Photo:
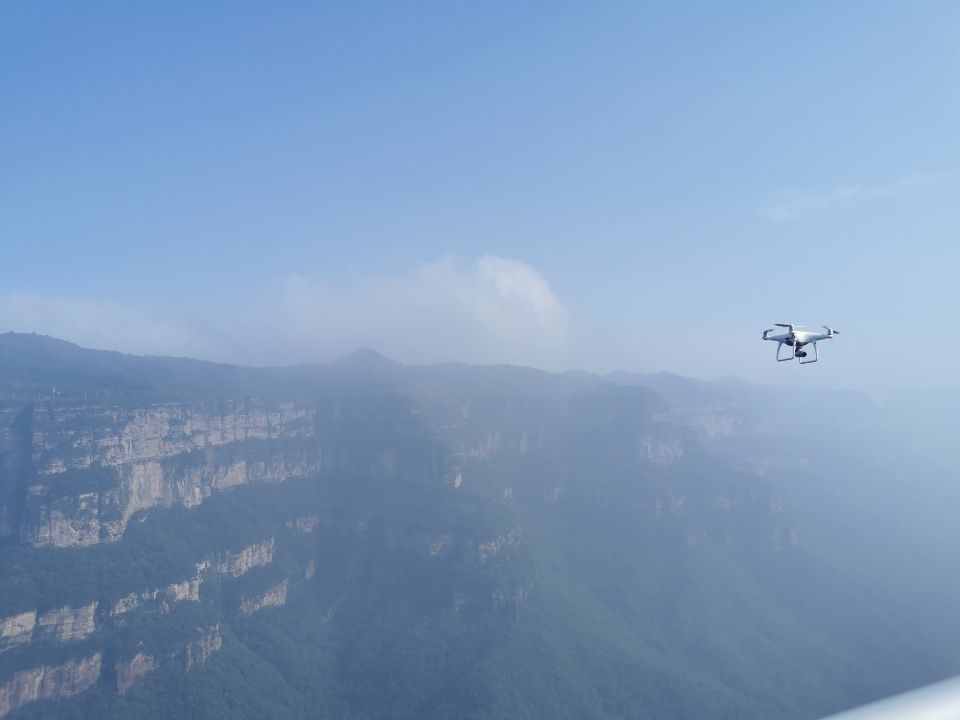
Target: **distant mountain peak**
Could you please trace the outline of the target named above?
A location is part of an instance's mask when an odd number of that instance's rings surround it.
[[[371,348],[361,348],[344,355],[330,363],[334,367],[346,367],[363,371],[371,371],[390,370],[402,367],[401,363],[385,356]]]

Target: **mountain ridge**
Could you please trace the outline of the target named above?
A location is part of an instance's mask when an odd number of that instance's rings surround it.
[[[947,563],[954,532],[945,488],[927,483],[910,497],[939,508],[941,518],[916,528],[902,512],[907,487],[901,468],[920,467],[878,421],[876,406],[841,393],[801,397],[767,387],[706,383],[667,374],[599,376],[458,363],[407,367],[366,350],[328,365],[250,368],[94,354],[83,373],[70,364],[87,350],[29,338],[20,352],[0,338],[0,436],[0,664],[0,717],[154,717],[158,709],[186,715],[197,697],[217,697],[232,717],[308,717],[320,710],[344,718],[638,717],[815,717],[960,670],[960,632],[951,618],[960,590],[916,562]],[[41,693],[34,679],[51,678]]]
[[[179,366],[187,368],[205,368],[238,374],[267,375],[285,371],[314,372],[333,369],[348,370],[361,374],[391,374],[401,369],[461,368],[486,369],[492,372],[515,372],[530,375],[547,375],[591,382],[611,382],[630,385],[640,384],[654,388],[667,389],[718,387],[738,384],[756,390],[808,393],[817,395],[844,394],[869,398],[866,394],[856,390],[838,389],[814,389],[759,383],[732,376],[707,380],[701,380],[666,371],[643,373],[624,371],[597,373],[581,370],[557,372],[529,366],[509,364],[482,364],[453,361],[423,364],[406,364],[388,357],[372,348],[360,348],[326,362],[316,362],[258,366],[212,361],[188,357],[126,353],[112,350],[88,348],[73,342],[46,335],[8,331],[0,334],[0,350],[55,350],[61,357],[64,352],[72,353],[76,359],[92,364],[92,360],[113,360],[143,367],[158,366],[174,370]],[[112,369],[116,364],[108,362],[104,369]]]

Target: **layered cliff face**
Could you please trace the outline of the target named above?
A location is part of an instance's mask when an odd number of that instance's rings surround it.
[[[4,562],[13,572],[0,578],[0,716],[51,716],[50,701],[78,696],[89,708],[109,706],[118,694],[133,697],[154,678],[194,671],[236,640],[238,630],[284,609],[291,597],[316,604],[316,616],[332,627],[339,615],[350,615],[363,593],[368,561],[387,562],[385,554],[403,554],[411,538],[440,535],[424,517],[413,531],[402,513],[385,523],[380,517],[401,483],[410,484],[404,499],[445,486],[446,463],[430,433],[411,414],[411,405],[388,390],[372,396],[364,390],[360,396],[323,393],[316,400],[250,397],[202,401],[153,399],[98,402],[51,398],[34,404],[8,403],[0,409],[0,493]],[[450,558],[455,548],[466,558],[499,526],[446,534],[448,546],[430,557]],[[476,596],[483,603],[497,585],[488,581]],[[449,589],[443,604],[450,605],[454,591]]]
[[[100,680],[103,656],[100,652],[76,661],[70,661],[58,666],[43,666],[16,673],[12,680],[0,686],[0,718],[28,703],[42,699],[55,699],[66,698],[86,690]]]
[[[133,517],[153,523],[163,537],[176,530],[177,521],[165,515],[149,516],[173,508],[195,509],[217,494],[251,486],[275,486],[319,476],[323,449],[314,427],[315,404],[304,401],[266,401],[248,398],[213,401],[130,401],[115,397],[105,403],[87,399],[50,400],[41,404],[6,403],[0,411],[0,537],[7,537],[9,562],[0,616],[0,717],[40,700],[69,697],[96,685],[127,693],[143,677],[172,663],[188,668],[204,662],[223,645],[216,620],[225,612],[241,612],[239,599],[219,599],[221,584],[236,583],[253,570],[265,571],[275,560],[275,537],[191,557],[191,550],[155,547],[172,568],[147,572],[159,582],[144,588],[131,568],[95,579],[86,574],[77,585],[67,579],[75,566],[108,573],[109,557],[126,557],[124,536]],[[144,644],[144,622],[149,618],[170,618],[164,641]],[[192,639],[181,615],[189,605],[196,620],[211,621],[214,629]],[[118,553],[88,558],[89,550],[103,544],[116,545]],[[50,567],[52,584],[35,577],[37,561]],[[280,606],[279,599],[268,595],[263,606]],[[42,557],[15,547],[33,547]],[[175,566],[193,566],[189,572],[177,571]],[[56,604],[57,598],[72,599],[69,604]],[[206,543],[216,549],[216,537]],[[35,664],[46,656],[51,662]]]
[[[0,619],[0,652],[29,641],[36,626],[37,614],[35,610],[27,611],[7,618]]]
[[[40,615],[34,610],[0,619],[0,652],[31,642],[33,639],[50,638],[58,642],[73,642],[87,637],[95,630],[95,616],[98,605],[97,600],[79,608],[67,607],[55,608]]]
[[[33,610],[0,619],[0,651],[19,650],[22,657],[33,657],[25,653],[28,644],[36,645],[38,650],[47,647],[66,647],[94,636],[101,638],[108,636],[123,637],[125,627],[134,628],[146,618],[175,614],[179,603],[200,603],[203,584],[218,583],[221,578],[239,578],[254,569],[268,567],[274,560],[275,539],[271,537],[263,541],[237,550],[213,554],[198,563],[192,577],[159,588],[145,589],[129,593],[111,602],[94,601],[79,607],[60,607],[41,613]],[[32,700],[68,697],[100,681],[102,652],[57,666],[40,666],[18,671],[5,683],[0,683],[0,717]],[[143,676],[172,661],[184,664],[187,669],[206,660],[223,645],[218,625],[195,640],[188,640],[163,653],[152,655],[140,650],[128,659],[110,659],[115,665],[114,672],[117,691],[124,694]],[[285,580],[277,587],[268,589],[252,600],[239,603],[235,609],[245,613],[268,607],[282,606],[285,601],[287,584]]]
[[[313,435],[313,408],[286,402],[271,410],[256,402],[237,403],[217,407],[169,403],[133,409],[84,405],[69,407],[52,406],[32,413],[32,471],[22,508],[11,507],[13,498],[0,511],[4,517],[19,517],[18,529],[9,523],[8,534],[18,531],[21,538],[36,547],[79,547],[119,540],[134,513],[156,507],[197,506],[214,493],[244,484],[282,482],[291,477],[305,477],[319,472],[320,453],[315,443],[308,442]]]
[[[282,606],[286,604],[288,588],[288,583],[286,580],[251,598],[245,598],[240,605],[240,611],[245,614],[251,614],[265,608]]]
[[[18,400],[0,402],[0,718],[15,720],[64,717],[159,718],[189,716],[213,697],[222,716],[236,718],[609,717],[810,717],[930,678],[951,665],[947,640],[931,660],[928,629],[897,612],[899,598],[867,575],[844,579],[865,558],[829,532],[842,504],[822,492],[836,466],[864,462],[844,433],[870,427],[859,403],[840,398],[821,428],[814,406],[758,388],[743,391],[671,377],[560,376],[519,368],[406,368],[370,354],[324,367],[258,371],[190,362],[93,355],[70,346],[70,366],[60,367],[40,349],[16,366],[2,353],[0,387],[16,387]],[[876,627],[898,627],[902,634],[876,633]]]

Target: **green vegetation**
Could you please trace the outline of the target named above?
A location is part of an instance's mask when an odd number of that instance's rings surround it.
[[[323,454],[320,475],[217,492],[194,508],[156,509],[134,515],[121,541],[78,549],[33,549],[8,538],[0,547],[0,615],[101,602],[95,634],[69,645],[43,639],[0,653],[0,684],[20,669],[104,652],[105,672],[100,684],[67,701],[37,701],[10,718],[343,718],[347,720],[552,718],[811,718],[934,679],[960,668],[958,632],[949,614],[960,594],[949,578],[950,544],[938,551],[905,523],[885,533],[897,512],[854,481],[843,484],[836,476],[884,478],[883,461],[843,432],[867,411],[844,396],[823,426],[809,408],[772,395],[669,377],[621,377],[618,384],[510,368],[403,368],[370,356],[324,368],[258,371],[166,360],[92,356],[61,347],[83,360],[66,372],[81,393],[96,371],[105,373],[96,388],[120,388],[123,403],[190,395],[220,409],[239,398],[253,404],[307,397],[316,414],[311,438],[243,441],[163,460],[170,476],[275,457]],[[113,619],[105,611],[120,598],[193,578],[198,563],[260,543],[274,538],[274,560],[236,577],[205,574],[197,602],[151,600]],[[93,467],[56,476],[56,492],[67,498],[117,483],[114,472]],[[15,441],[8,441],[0,500],[13,504],[31,477]],[[143,651],[160,665],[118,697],[115,668]],[[218,625],[224,647],[187,671],[185,648]],[[286,604],[244,614],[240,604],[286,581]],[[760,429],[713,437],[700,426],[721,410],[733,419],[720,427]],[[49,381],[59,361],[47,357],[24,372],[31,382]],[[805,443],[821,450],[813,461],[804,452]]]

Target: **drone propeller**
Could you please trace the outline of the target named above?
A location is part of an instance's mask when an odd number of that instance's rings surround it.
[[[841,334],[836,330],[829,327],[829,326],[823,325],[822,327],[827,331],[828,335],[830,335]]]

